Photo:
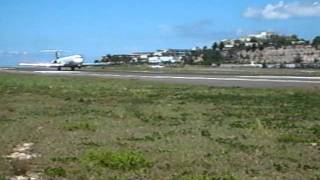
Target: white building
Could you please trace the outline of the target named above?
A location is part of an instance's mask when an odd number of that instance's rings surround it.
[[[245,42],[252,42],[250,41],[254,38],[261,39],[269,39],[272,35],[276,35],[275,33],[271,32],[262,32],[258,34],[252,34],[245,37],[243,37],[239,38],[240,41]]]
[[[234,48],[236,43],[235,44],[235,40],[223,39],[225,40],[220,41],[224,44],[224,48],[229,49],[230,49]]]
[[[255,45],[257,45],[257,43],[251,42],[246,42],[245,45],[245,47],[251,47]]]
[[[245,42],[250,42],[252,38],[248,37],[243,37],[239,39],[240,41]]]
[[[273,35],[275,35],[275,33],[271,32],[262,32],[259,34],[252,34],[248,36],[251,37],[261,39],[267,39],[271,37]]]
[[[136,52],[132,53],[132,55],[133,56],[137,59],[145,61],[148,60],[149,57],[152,56],[152,52]]]
[[[160,49],[162,50],[158,50],[152,54],[155,56],[185,56],[191,53],[192,50],[188,49]]]
[[[181,62],[181,58],[172,56],[162,56],[160,57],[156,56],[152,56],[154,57],[149,57],[148,60],[149,63],[152,64],[167,63],[174,63]]]

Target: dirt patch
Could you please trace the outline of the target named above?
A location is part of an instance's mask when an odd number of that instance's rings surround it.
[[[9,155],[5,156],[10,162],[14,176],[10,177],[7,177],[11,180],[38,180],[42,179],[39,173],[36,173],[32,172],[32,170],[30,166],[30,161],[35,158],[40,157],[40,154],[34,153],[32,152],[32,148],[34,145],[34,143],[23,143],[14,147],[12,151]]]

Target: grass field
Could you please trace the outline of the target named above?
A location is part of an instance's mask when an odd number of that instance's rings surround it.
[[[48,179],[183,179],[189,180],[224,179],[320,179],[320,89],[282,89],[278,90],[264,89],[220,88],[201,86],[162,84],[132,80],[119,80],[78,77],[48,77],[44,76],[0,73],[0,180],[32,172]],[[34,143],[32,152],[40,155],[30,161],[12,161],[5,157],[17,146],[24,143]]]

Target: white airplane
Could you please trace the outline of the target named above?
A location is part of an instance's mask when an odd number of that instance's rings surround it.
[[[112,64],[110,63],[84,63],[84,58],[80,55],[75,55],[63,57],[60,57],[59,52],[60,51],[55,51],[56,59],[54,60],[50,63],[20,63],[19,66],[23,66],[40,67],[44,67],[57,68],[58,71],[61,71],[62,67],[69,67],[73,71],[77,68],[85,67],[90,66],[107,66]]]

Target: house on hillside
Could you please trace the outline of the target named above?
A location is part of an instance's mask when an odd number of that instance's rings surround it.
[[[168,63],[174,63],[181,62],[181,57],[167,56],[160,56],[162,57],[156,56],[152,56],[154,57],[149,57],[148,59],[148,63],[153,64]]]

